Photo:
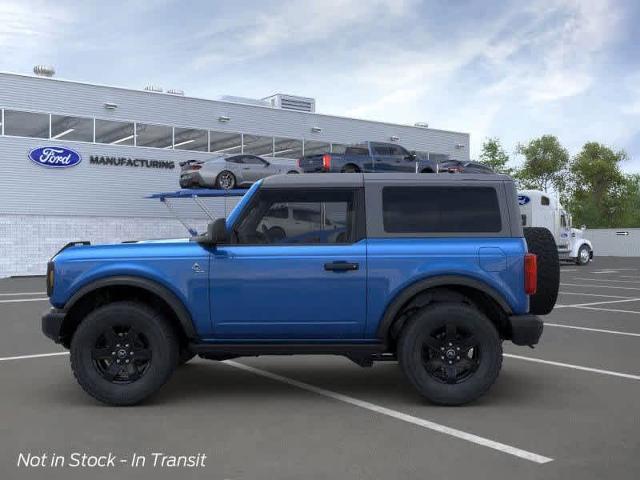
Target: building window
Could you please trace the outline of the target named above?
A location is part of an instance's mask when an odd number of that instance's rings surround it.
[[[76,141],[93,142],[93,119],[77,117],[56,115],[51,115],[51,139],[73,140]]]
[[[242,135],[236,133],[209,131],[210,153],[231,154],[242,153]]]
[[[332,143],[331,146],[331,153],[340,154],[344,154],[347,147],[347,145],[342,144],[338,144]]]
[[[95,142],[99,143],[119,145],[134,145],[134,124],[131,122],[125,122],[95,119]]]
[[[49,138],[50,116],[47,114],[19,111],[11,110],[4,110],[4,135],[41,138]]]
[[[282,138],[275,137],[274,140],[274,151],[273,156],[275,157],[296,159],[302,157],[302,152],[303,144],[302,140]]]
[[[383,214],[384,230],[389,233],[412,234],[447,233],[494,233],[502,231],[501,216],[496,190],[491,187],[384,187],[383,192]]]
[[[243,153],[266,156],[273,156],[273,137],[268,137],[244,134],[243,137]]]
[[[321,155],[325,153],[329,153],[331,150],[331,146],[329,143],[310,140],[304,140],[304,155]]]
[[[206,152],[208,151],[208,132],[204,130],[184,128],[178,128],[176,127],[174,131],[174,149],[199,151]]]
[[[136,123],[136,145],[144,147],[165,148],[171,148],[173,144],[173,128],[168,126],[160,125]]]

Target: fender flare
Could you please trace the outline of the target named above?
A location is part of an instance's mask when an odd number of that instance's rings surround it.
[[[110,276],[93,281],[85,285],[75,292],[65,304],[64,309],[67,312],[71,310],[75,304],[87,295],[96,290],[107,287],[117,286],[134,287],[143,289],[161,298],[172,310],[175,314],[187,338],[192,339],[197,337],[190,313],[182,301],[172,291],[155,281],[146,278],[126,275],[120,275],[116,276]]]
[[[472,278],[459,275],[442,275],[419,280],[407,286],[400,291],[387,306],[377,329],[376,336],[384,341],[387,339],[389,330],[393,322],[403,306],[414,296],[425,290],[437,287],[458,286],[469,287],[482,292],[494,300],[507,315],[512,314],[512,310],[501,294],[494,289],[483,282]]]

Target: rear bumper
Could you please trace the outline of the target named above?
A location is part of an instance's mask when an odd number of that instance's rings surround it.
[[[42,316],[42,330],[45,336],[51,339],[56,343],[62,343],[62,326],[65,320],[66,312],[58,309],[52,308]]]
[[[543,331],[543,322],[538,316],[526,314],[528,315],[521,315],[511,316],[508,318],[511,330],[511,339],[514,344],[522,346],[532,346],[538,343]]]

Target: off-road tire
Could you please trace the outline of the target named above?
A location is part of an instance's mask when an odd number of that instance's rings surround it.
[[[228,170],[224,170],[217,175],[215,184],[216,188],[224,190],[229,190],[234,189],[237,185],[237,180],[234,174]],[[223,180],[228,175],[230,181],[229,187]]]
[[[106,404],[124,406],[140,403],[158,390],[169,378],[177,365],[179,348],[174,330],[164,316],[147,305],[131,301],[122,301],[108,304],[91,311],[81,322],[73,336],[70,349],[71,367],[75,377],[80,385],[89,395]],[[105,337],[105,332],[113,333],[125,328],[132,328],[147,340],[146,348],[150,357],[147,368],[137,380],[127,383],[108,380],[100,371],[98,364],[93,358],[93,352],[101,338]]]
[[[397,353],[400,365],[407,378],[420,394],[432,403],[451,406],[465,404],[475,400],[484,395],[493,384],[498,376],[502,365],[502,343],[495,327],[485,315],[474,307],[460,303],[437,303],[425,307],[417,312],[403,328],[398,344]],[[436,358],[425,361],[424,346],[427,339],[445,343],[441,348],[427,349],[433,351],[428,355],[440,355],[439,350],[444,347],[447,351],[442,351],[443,363],[446,363],[447,353],[451,347],[456,352],[458,344],[464,346],[466,341],[477,342],[474,361],[476,365],[475,369],[462,378],[459,383],[447,383],[429,371],[427,363],[440,361]],[[454,324],[456,332],[465,333],[459,344],[455,340],[450,348],[447,334],[440,340],[432,335],[444,329],[448,333],[447,324]]]
[[[179,349],[178,360],[178,366],[181,366],[187,363],[194,358],[196,354],[191,351],[185,346],[181,346]]]
[[[538,315],[545,315],[551,312],[556,303],[559,289],[560,277],[560,266],[557,248],[555,241],[552,234],[548,229],[541,227],[528,227],[523,229],[529,252],[534,253],[537,257],[537,289],[536,294],[530,296],[530,305],[529,312]]]
[[[576,259],[576,264],[580,266],[584,266],[589,264],[591,260],[591,255],[589,246],[585,244],[584,244],[579,248],[578,253]],[[587,257],[586,261],[584,260],[583,260],[583,251],[587,251],[586,259]]]

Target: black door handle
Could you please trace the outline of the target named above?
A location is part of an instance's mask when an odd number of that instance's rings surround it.
[[[326,271],[334,271],[338,272],[353,271],[358,270],[360,264],[356,263],[352,263],[344,261],[336,261],[323,264]]]

